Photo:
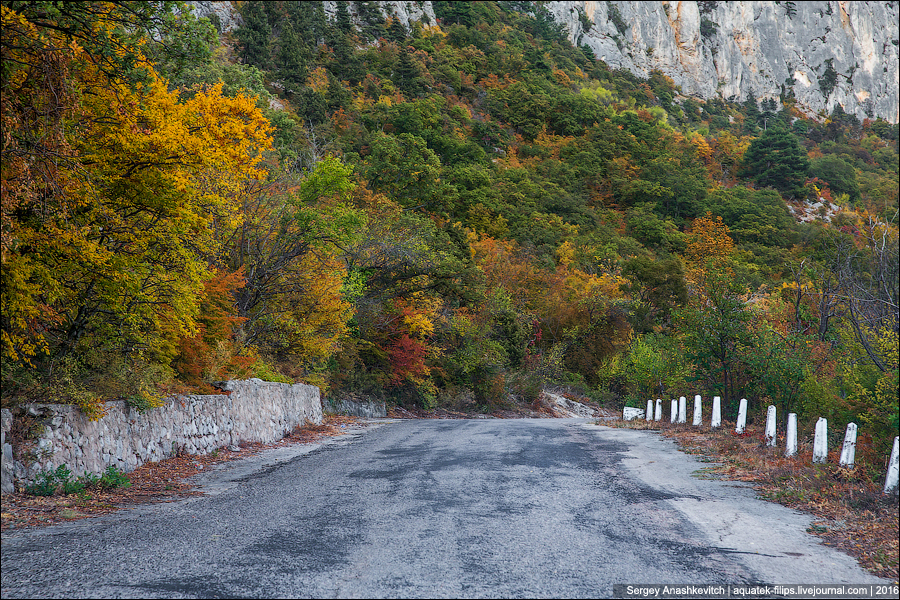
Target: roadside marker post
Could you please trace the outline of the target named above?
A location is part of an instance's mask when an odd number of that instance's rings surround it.
[[[721,400],[719,396],[714,396],[713,401],[712,413],[711,420],[711,428],[715,428],[721,426]]]
[[[813,453],[813,463],[825,463],[827,460],[827,419],[820,417],[816,423],[815,430]]]
[[[848,423],[842,448],[840,459],[840,466],[852,469],[855,463],[855,451],[857,439],[857,425],[852,422]]]
[[[786,435],[786,448],[785,457],[792,457],[797,451],[797,413],[789,413],[788,415]]]
[[[889,463],[888,471],[886,477],[884,493],[888,493],[898,488],[898,472],[900,472],[900,465],[898,465],[898,441],[898,437],[895,437]]]
[[[773,405],[769,405],[767,412],[767,418],[765,432],[766,445],[773,448],[776,444],[776,407]]]
[[[747,402],[746,398],[742,398],[740,402],[736,426],[735,432],[739,434],[743,433],[746,425],[747,407]]]

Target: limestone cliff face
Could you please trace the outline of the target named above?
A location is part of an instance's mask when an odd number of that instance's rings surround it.
[[[427,23],[436,23],[436,18],[430,1],[398,0],[377,3],[384,17],[395,16],[408,28],[413,21],[423,21]],[[238,28],[243,22],[234,2],[220,1],[194,0],[188,3],[192,5],[194,15],[198,17],[210,17],[214,15],[220,24],[221,32],[231,32]],[[322,5],[327,18],[333,19],[336,13],[337,2],[333,0],[323,0]],[[348,10],[354,22],[359,23],[358,10],[355,2],[348,2]]]
[[[898,2],[850,2],[833,0],[805,2],[746,1],[742,2],[705,2],[581,1],[547,2],[546,7],[567,30],[572,43],[589,46],[596,56],[615,68],[625,68],[645,78],[654,67],[667,75],[688,94],[706,98],[714,96],[743,100],[751,93],[758,99],[793,92],[799,107],[809,113],[831,112],[836,105],[861,118],[879,116],[895,124],[900,116],[900,71],[898,67]]]
[[[224,33],[233,31],[243,24],[243,19],[236,9],[233,2],[200,0],[196,0],[187,3],[192,6],[192,11],[195,16],[199,18],[210,18],[213,22],[218,21],[219,28]]]
[[[688,94],[706,99],[715,96],[744,100],[752,93],[758,100],[792,92],[800,108],[809,114],[830,113],[837,105],[860,118],[881,117],[895,124],[900,118],[900,66],[898,62],[900,2],[830,1],[785,2],[761,1],[724,2],[666,1],[571,1],[545,2],[546,7],[567,32],[572,43],[589,46],[596,56],[614,68],[624,68],[644,78],[654,69],[660,69]],[[383,15],[396,15],[407,27],[411,21],[437,22],[431,1],[401,1],[379,2]],[[216,14],[225,30],[234,29],[241,20],[231,2],[193,2],[197,15]],[[336,2],[325,0],[322,5],[329,18],[334,16]],[[356,18],[356,2],[348,3],[352,18]]]
[[[412,21],[422,21],[433,24],[437,22],[431,1],[397,0],[393,1],[378,2],[378,5],[385,17],[394,16],[409,28]],[[323,0],[324,11],[329,19],[333,18],[336,12],[336,0]],[[358,14],[355,2],[348,2],[348,11],[353,21],[358,22]]]

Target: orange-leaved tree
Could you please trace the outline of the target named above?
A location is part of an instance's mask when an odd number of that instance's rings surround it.
[[[574,260],[576,249],[569,240],[561,244],[557,252],[558,263],[554,269],[542,267],[513,241],[473,236],[471,243],[476,264],[483,270],[488,287],[502,289],[522,320],[533,320],[536,327],[530,350],[533,356],[539,356],[556,347],[554,355],[559,359],[565,358],[566,366],[591,377],[602,359],[624,347],[630,338],[630,328],[614,305],[622,296],[620,285],[625,282],[615,275],[588,273],[577,265]],[[563,365],[554,365],[551,370],[557,370]]]
[[[720,216],[713,217],[708,211],[705,216],[696,218],[692,223],[687,236],[687,244],[684,255],[686,266],[686,279],[695,286],[694,292],[702,292],[709,270],[728,270],[729,258],[734,249],[734,242],[730,235],[729,227],[723,222]]]

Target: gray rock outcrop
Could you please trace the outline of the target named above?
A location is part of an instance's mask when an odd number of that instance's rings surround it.
[[[243,19],[240,14],[235,8],[233,2],[215,1],[196,0],[187,3],[191,5],[192,13],[198,18],[208,18],[215,23],[217,22],[219,30],[223,33],[227,33],[235,30],[243,24]]]
[[[579,1],[547,2],[547,9],[565,28],[572,43],[587,46],[612,68],[624,68],[644,78],[658,68],[689,96],[745,99],[752,93],[758,100],[793,93],[800,109],[813,115],[829,113],[838,105],[860,119],[879,116],[895,124],[900,116],[900,70],[898,66],[898,2],[847,2],[834,0],[805,2],[748,1],[740,2],[611,2]]]
[[[395,1],[377,2],[377,6],[385,17],[394,16],[410,30],[412,22],[423,22],[427,24],[432,24],[437,22],[433,9],[432,2],[428,1],[399,0]],[[322,0],[324,11],[328,19],[334,19],[336,12],[336,0]],[[354,24],[360,24],[358,9],[355,2],[348,2],[348,11]]]

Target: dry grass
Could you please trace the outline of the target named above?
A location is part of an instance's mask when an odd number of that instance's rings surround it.
[[[753,484],[760,497],[814,515],[815,519],[808,532],[820,538],[825,545],[833,546],[856,558],[865,569],[878,576],[898,582],[898,493],[882,494],[886,464],[881,464],[864,442],[857,449],[857,457],[869,458],[851,469],[838,467],[840,448],[833,449],[826,464],[812,464],[811,445],[800,445],[796,456],[785,458],[783,439],[775,449],[765,445],[762,426],[748,426],[743,434],[734,434],[734,424],[725,423],[718,429],[640,420],[624,422],[620,420],[603,424],[608,426],[658,430],[662,435],[674,439],[682,450],[714,464],[703,470],[704,477],[744,481]]]

